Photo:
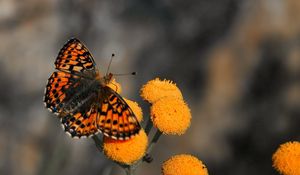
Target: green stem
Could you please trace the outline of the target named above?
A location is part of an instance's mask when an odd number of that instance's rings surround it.
[[[157,130],[150,143],[147,149],[146,153],[149,154],[150,154],[150,153],[155,145],[158,141],[160,137],[162,134],[162,132],[158,130]],[[144,161],[145,161],[143,158],[141,159],[132,166],[135,168],[136,168]]]
[[[145,131],[148,136],[153,126],[153,124],[150,117],[149,118],[146,125],[145,130]]]
[[[162,132],[158,130],[157,130],[153,138],[152,139],[150,144],[147,150],[147,153],[150,153],[152,150],[154,146],[158,141],[160,137],[162,134]]]
[[[99,139],[99,137],[95,135],[93,135],[92,138],[93,139],[98,150],[101,152],[103,151],[102,147],[103,141]]]
[[[126,175],[134,175],[135,168],[133,166],[129,166],[126,170]]]

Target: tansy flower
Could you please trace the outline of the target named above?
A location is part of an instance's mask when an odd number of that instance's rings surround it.
[[[141,107],[138,105],[139,104],[135,102],[124,98],[124,99],[129,106],[130,107],[137,118],[137,119],[140,123],[143,119],[143,115]]]
[[[300,175],[300,143],[295,141],[293,142],[288,142],[281,145],[273,155],[272,157],[273,163],[273,167],[281,173],[281,174],[286,175]]]
[[[148,140],[147,136],[144,130],[142,128],[139,133],[134,137],[130,139],[125,141],[117,140],[112,139],[108,137],[104,137],[103,148],[103,150],[106,156],[111,159],[117,162],[130,165],[131,164],[143,157],[146,151]]]
[[[191,116],[190,110],[186,103],[181,99],[175,98],[177,97],[166,97],[157,101],[151,106],[150,113],[151,118],[155,127],[159,129],[163,134],[178,135],[184,134],[188,127],[190,126]]]
[[[165,175],[208,175],[208,171],[205,165],[200,160],[193,156],[185,154],[180,154],[182,155],[177,155],[172,157],[163,163],[162,168],[162,174]]]
[[[141,88],[141,92],[140,94],[143,99],[151,103],[153,103],[159,99],[163,97],[176,97],[180,99],[183,99],[182,94],[178,87],[177,88],[176,84],[171,81],[167,80],[161,80],[158,78],[155,79],[148,82]]]
[[[122,90],[121,85],[117,82],[115,82],[117,81],[113,78],[109,84],[107,86],[114,90],[115,91],[119,94],[123,91]]]

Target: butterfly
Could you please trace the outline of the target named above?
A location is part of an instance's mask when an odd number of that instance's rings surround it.
[[[79,137],[91,136],[101,132],[106,136],[120,140],[126,140],[132,137],[138,133],[141,127],[134,113],[122,97],[115,91],[108,86],[112,79],[113,75],[110,73],[102,76],[97,68],[93,57],[85,45],[75,38],[72,38],[67,42],[59,52],[55,62],[56,71],[52,73],[52,74],[48,80],[45,90],[44,101],[45,107],[58,116],[61,120],[62,125],[65,131],[72,137]]]

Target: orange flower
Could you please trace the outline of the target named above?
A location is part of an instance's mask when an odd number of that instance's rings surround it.
[[[163,97],[176,97],[180,99],[183,99],[182,94],[178,87],[177,88],[176,84],[169,80],[163,80],[163,81],[158,78],[155,79],[150,81],[145,84],[141,89],[141,97],[145,100],[151,103],[153,103],[159,99]]]
[[[293,141],[295,142],[288,142],[281,145],[280,146],[273,155],[272,157],[273,163],[273,167],[282,174],[285,175],[300,175],[300,142]]]
[[[108,137],[104,137],[103,148],[103,150],[106,156],[114,161],[129,165],[134,163],[136,161],[143,157],[146,151],[148,140],[147,136],[144,130],[142,128],[141,131],[134,137],[130,139],[125,141],[117,140],[112,139]]]
[[[121,85],[117,82],[115,82],[117,81],[113,78],[109,84],[107,86],[114,90],[115,91],[119,94],[123,91],[122,90]]]
[[[191,119],[191,115],[190,110],[187,105],[183,100],[173,97],[166,97],[157,101],[151,106],[150,113],[151,118],[155,127],[159,129],[163,134],[177,135],[181,135],[184,134],[187,129],[190,125]]]
[[[185,154],[180,154],[182,155],[177,155],[172,157],[163,163],[162,168],[162,174],[165,175],[208,175],[208,171],[206,167],[202,162],[202,161],[191,155]]]

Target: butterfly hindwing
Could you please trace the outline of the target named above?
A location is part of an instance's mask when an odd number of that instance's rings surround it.
[[[121,96],[114,91],[108,87],[106,86],[104,89],[106,94],[106,98],[104,98],[101,104],[100,109],[100,114],[97,122],[99,130],[103,132],[104,135],[111,137],[115,139],[124,140],[126,140],[130,138],[138,133],[141,127],[135,115],[131,109]]]
[[[122,140],[126,140],[132,137],[138,133],[141,127],[134,114],[130,108],[121,96],[108,87],[104,87],[105,96],[103,93],[103,99],[101,103],[95,103],[90,106],[92,106],[87,112],[82,111],[78,111],[73,114],[69,114],[65,116],[61,120],[65,130],[67,132],[73,137],[89,136],[96,133],[99,129],[105,136],[111,137],[115,139]]]
[[[98,111],[98,107],[94,106],[92,106],[89,110],[83,113],[79,111],[74,114],[69,114],[65,116],[61,119],[62,124],[66,132],[70,134],[73,137],[77,137],[79,138],[83,136],[90,136],[97,133],[98,131],[96,120],[98,115],[99,115]]]
[[[74,38],[68,41],[63,47],[60,51],[57,58],[55,62],[56,69],[57,69],[69,72],[83,72],[86,70],[94,70],[95,68],[95,63],[91,54],[88,50],[78,39]]]
[[[49,79],[45,90],[44,101],[44,102],[46,106],[50,111],[56,113],[57,115],[60,111],[61,113],[61,108],[62,106],[69,97],[67,96],[72,96],[75,92],[71,90],[73,89],[79,85],[80,77],[67,73],[59,71],[55,71],[57,72],[53,72]]]

